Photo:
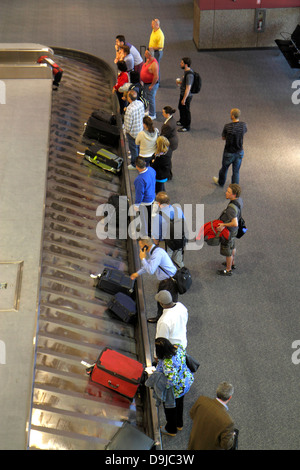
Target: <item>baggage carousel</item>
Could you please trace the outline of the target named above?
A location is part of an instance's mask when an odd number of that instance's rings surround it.
[[[107,307],[111,295],[96,289],[91,274],[100,273],[106,267],[112,267],[127,273],[134,271],[138,261],[137,247],[131,239],[124,240],[112,239],[99,240],[95,229],[100,220],[96,213],[98,206],[106,203],[111,194],[126,195],[131,204],[131,190],[126,164],[120,176],[102,170],[85,160],[83,154],[90,142],[83,137],[84,126],[91,113],[99,108],[116,113],[117,101],[111,92],[115,79],[114,71],[99,58],[77,51],[53,47],[53,58],[63,70],[63,76],[58,89],[52,91],[51,116],[45,194],[39,285],[38,293],[32,369],[32,386],[26,431],[26,449],[105,450],[124,423],[129,423],[152,439],[158,450],[161,445],[158,428],[157,410],[148,389],[142,385],[132,401],[111,390],[91,382],[82,361],[93,365],[103,348],[109,347],[148,366],[152,364],[144,304],[142,282],[138,280],[135,293],[139,316],[135,324],[127,324],[117,319]],[[120,146],[114,151],[126,160],[125,143],[119,114],[117,118],[120,134]]]

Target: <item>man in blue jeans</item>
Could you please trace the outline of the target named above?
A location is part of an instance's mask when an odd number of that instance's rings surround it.
[[[239,172],[244,154],[243,143],[243,139],[244,135],[247,131],[246,123],[239,120],[241,113],[239,109],[235,108],[230,111],[231,118],[231,122],[225,125],[222,134],[222,139],[226,141],[224,151],[223,153],[222,166],[219,172],[219,177],[213,177],[213,182],[219,186],[223,187],[226,181],[227,173],[230,165],[232,165],[232,174],[231,183],[239,184]]]

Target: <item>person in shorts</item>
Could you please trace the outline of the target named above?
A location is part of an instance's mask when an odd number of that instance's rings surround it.
[[[243,201],[240,196],[241,192],[241,187],[237,184],[230,184],[226,191],[226,199],[230,201],[226,208],[218,218],[223,221],[217,226],[217,230],[220,232],[226,227],[230,233],[230,237],[226,241],[225,237],[221,237],[220,250],[221,255],[226,257],[226,262],[224,264],[226,269],[218,270],[217,273],[223,276],[232,276],[232,270],[235,269],[235,261],[236,251],[235,242],[238,229],[238,222],[241,215],[241,211],[243,207]]]

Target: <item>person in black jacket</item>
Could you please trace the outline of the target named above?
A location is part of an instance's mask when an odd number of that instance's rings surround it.
[[[168,139],[162,135],[157,138],[157,148],[155,154],[155,158],[150,162],[150,166],[156,171],[156,183],[155,192],[156,194],[161,191],[165,191],[165,183],[170,179],[171,169],[171,158],[172,152],[170,148],[170,143]]]
[[[178,136],[176,128],[176,124],[175,120],[173,116],[175,114],[176,110],[170,106],[165,106],[162,111],[163,116],[165,119],[163,126],[162,124],[160,135],[165,137],[169,140],[170,144],[170,149],[171,159],[172,157],[173,151],[175,151],[178,147]],[[171,168],[170,181],[172,178],[172,166]]]

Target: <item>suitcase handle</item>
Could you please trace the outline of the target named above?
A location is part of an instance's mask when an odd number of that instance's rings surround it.
[[[119,386],[119,384],[116,385],[112,384],[111,380],[108,380],[108,382],[109,386],[115,389],[117,389]]]

